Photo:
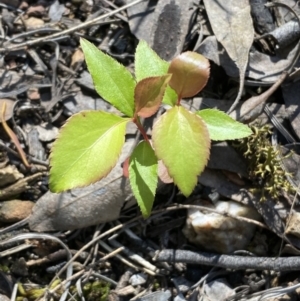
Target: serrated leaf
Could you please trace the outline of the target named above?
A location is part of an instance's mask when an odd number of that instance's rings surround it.
[[[185,196],[190,195],[194,188],[197,182],[197,177],[203,170],[208,161],[210,146],[210,140],[208,131],[204,123],[200,117],[192,113],[180,106],[175,106],[169,110],[158,119],[154,125],[152,133],[152,139],[156,155],[166,166],[170,175],[176,184]]]
[[[136,84],[134,79],[128,70],[111,57],[105,54],[91,43],[84,39],[80,39],[80,43],[84,53],[87,66],[93,80],[95,88],[99,95],[127,116],[129,117],[133,117],[134,109],[134,89]]]
[[[161,104],[167,85],[172,75],[167,74],[167,75],[152,77],[145,78],[138,82],[135,89],[134,100],[135,98],[135,114],[144,118],[152,116],[158,109]]]
[[[126,123],[130,120],[108,113],[100,111],[84,111],[72,116],[62,128],[58,138],[53,145],[50,160],[51,169],[50,170],[50,188],[52,192],[60,192],[69,189],[86,186],[99,180],[107,175],[115,165],[120,154],[125,140]]]
[[[251,130],[248,126],[241,123],[233,119],[225,113],[216,109],[207,109],[196,112],[203,120],[205,122],[209,132],[210,138],[213,140],[230,140],[243,138],[248,136],[252,134]]]
[[[167,72],[173,75],[169,83],[170,87],[176,91],[180,98],[191,97],[193,96],[202,90],[206,84],[208,80],[210,72],[210,66],[209,62],[205,57],[200,54],[193,52],[188,51],[181,54],[173,59]]]
[[[162,59],[157,55],[155,51],[153,51],[145,41],[141,40],[138,45],[136,49],[135,56],[135,72],[136,80],[139,81],[145,78],[149,77],[167,75],[170,63]],[[176,103],[178,97],[175,91],[169,87],[165,91],[164,97],[162,102],[169,105],[174,106]]]
[[[139,81],[145,78],[155,76],[161,76],[167,74],[168,69],[169,67],[169,63],[162,59],[157,55],[155,51],[153,51],[145,41],[141,40],[138,45],[136,49],[135,56],[135,72],[136,80]]]
[[[129,176],[131,188],[141,210],[142,214],[144,218],[148,217],[151,213],[158,181],[158,177],[157,173],[158,167],[157,159],[153,150],[150,144],[146,141],[142,141],[134,150],[130,158],[129,169]]]

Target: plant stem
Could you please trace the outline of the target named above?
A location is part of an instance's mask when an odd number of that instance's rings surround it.
[[[136,124],[144,139],[146,141],[149,143],[150,143],[150,142],[144,128],[141,123],[139,118],[138,116],[134,118],[133,121]]]
[[[180,106],[181,98],[182,100],[181,95],[179,95],[177,101],[176,105],[179,106]]]

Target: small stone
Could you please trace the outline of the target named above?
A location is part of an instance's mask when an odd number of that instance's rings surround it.
[[[158,291],[148,294],[137,299],[134,300],[139,301],[154,301],[152,300],[159,301],[169,301],[171,296],[171,292],[168,290],[164,291]]]
[[[14,261],[14,262],[11,268],[11,272],[19,276],[24,276],[22,277],[28,276],[28,270],[26,262],[24,258],[22,257]]]
[[[34,205],[34,202],[28,201],[15,200],[11,200],[9,201],[5,201],[0,203],[0,222],[7,223],[12,223],[20,221],[28,217],[31,213],[32,209]]]
[[[11,299],[6,296],[2,294],[0,294],[0,301],[10,301]]]
[[[174,299],[174,301],[185,301],[186,299],[181,293],[177,295]]]
[[[118,296],[127,296],[132,294],[136,294],[137,293],[135,288],[131,285],[129,285],[123,288],[119,289],[116,291]]]
[[[181,293],[185,293],[188,292],[188,291],[193,284],[193,283],[189,281],[183,277],[177,277],[172,279],[174,283]]]
[[[249,243],[255,231],[255,225],[220,214],[208,212],[202,212],[197,209],[189,209],[186,225],[183,230],[183,232],[189,241],[206,249],[206,250],[221,253],[230,253],[236,250],[244,249]],[[255,220],[260,220],[260,216],[255,209],[249,207],[232,201],[217,201],[214,208],[212,205],[206,203],[206,207],[215,209],[217,211],[239,217],[246,217]]]
[[[137,273],[139,274],[135,274],[131,276],[129,281],[132,286],[144,285],[142,284],[146,283],[147,279],[148,278],[146,274],[142,273]]]
[[[18,170],[14,165],[10,165],[0,169],[0,187],[3,187],[16,182],[18,180],[25,177],[24,176],[24,175],[18,171]]]
[[[65,5],[60,3],[59,1],[54,1],[51,5],[49,11],[49,16],[52,22],[59,22],[61,19],[65,11]]]
[[[28,88],[27,94],[28,98],[32,101],[36,101],[40,100],[40,94],[38,89],[36,88],[30,88],[29,90]]]
[[[300,237],[300,213],[298,212],[292,212],[286,229],[285,234],[291,234],[297,236],[299,239]]]
[[[36,29],[42,27],[44,25],[44,21],[42,19],[33,17],[29,17],[28,19],[24,21],[25,25],[27,29],[27,30],[32,29]]]
[[[227,300],[227,298],[235,295],[235,291],[231,288],[225,279],[221,278],[208,283],[204,287],[205,294],[208,298],[208,300],[215,301],[223,301]]]
[[[56,139],[58,135],[59,129],[51,124],[47,123],[45,123],[36,127],[39,134],[39,140],[43,142],[47,142],[52,141]]]

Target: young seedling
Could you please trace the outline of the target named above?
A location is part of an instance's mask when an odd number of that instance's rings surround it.
[[[85,57],[88,69],[93,79],[96,91],[107,101],[121,112],[124,117],[102,111],[84,111],[72,116],[62,128],[58,137],[53,146],[50,158],[50,189],[54,192],[59,192],[77,187],[82,187],[98,181],[107,175],[116,164],[125,140],[127,122],[134,122],[144,138],[136,147],[130,156],[128,165],[130,185],[144,217],[150,216],[158,181],[158,160],[162,161],[166,168],[169,175],[185,196],[190,196],[197,182],[197,177],[203,170],[209,158],[211,140],[219,140],[238,139],[248,136],[252,133],[249,127],[234,120],[224,113],[215,109],[207,109],[193,113],[181,106],[181,99],[193,96],[203,89],[209,77],[209,61],[200,54],[193,52],[185,52],[176,57],[169,63],[163,60],[143,41],[138,44],[135,55],[135,79],[127,69],[112,58],[102,52],[87,40],[81,39],[81,44]],[[152,131],[152,140],[150,141],[139,118],[147,118],[156,113],[163,102],[171,107],[155,122]]]

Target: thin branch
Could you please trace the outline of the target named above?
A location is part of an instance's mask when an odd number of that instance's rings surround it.
[[[8,135],[14,144],[17,150],[24,165],[28,168],[30,168],[31,167],[27,160],[26,155],[22,148],[18,139],[16,135],[10,128],[6,122],[5,117],[6,107],[6,103],[5,100],[2,106],[1,117],[2,125],[5,131]]]
[[[198,264],[211,266],[237,270],[243,270],[247,269],[262,270],[287,271],[293,271],[300,270],[300,256],[290,257],[250,257],[231,255],[222,255],[204,252],[195,252],[183,250],[172,250],[170,249],[168,250],[157,251],[155,256],[154,256],[153,260],[157,262],[177,262],[193,264]]]
[[[247,116],[247,121],[251,121],[255,119],[257,116],[252,116],[252,112],[251,111],[258,107],[260,105],[265,103],[268,99],[280,86],[288,76],[288,72],[283,72],[281,76],[278,79],[270,88],[260,95],[254,96],[245,101],[240,107],[231,113],[230,112],[230,116],[234,119],[239,120],[243,120],[246,115],[248,114],[251,116]]]
[[[63,31],[39,38],[16,45],[10,46],[12,45],[7,45],[1,48],[0,49],[0,53],[4,53],[8,51],[13,51],[22,49],[28,47],[54,39],[63,35],[71,34],[72,33],[77,32],[82,29],[86,28],[95,24],[104,19],[114,15],[120,12],[141,2],[145,0],[136,0],[119,8],[113,11],[107,13],[96,18],[83,23],[77,26],[72,27]]]

